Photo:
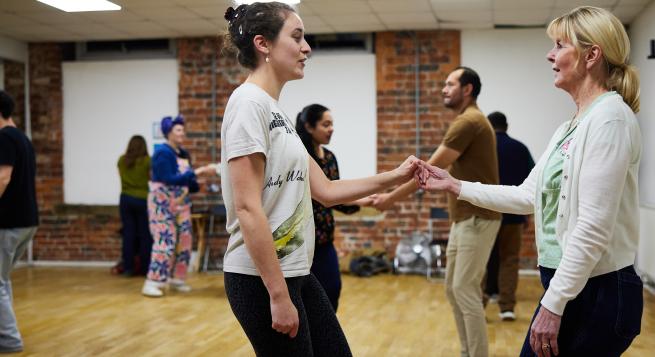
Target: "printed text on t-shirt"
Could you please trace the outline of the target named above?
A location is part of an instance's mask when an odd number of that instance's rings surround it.
[[[286,178],[283,182],[282,175],[278,175],[274,181],[273,177],[269,177],[265,186],[265,189],[273,187],[281,188],[284,182],[292,182],[297,181],[304,182],[307,173],[300,170],[292,170],[286,173]]]
[[[284,127],[287,133],[290,134],[292,133],[291,129],[288,127],[286,122],[282,116],[281,114],[275,112],[271,112],[274,118],[270,123],[269,126],[269,131],[271,131],[276,128],[280,127]]]

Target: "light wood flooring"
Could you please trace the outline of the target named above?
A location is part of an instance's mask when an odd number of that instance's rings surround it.
[[[13,272],[14,302],[20,329],[24,337],[25,351],[18,356],[254,356],[253,351],[229,308],[224,292],[222,274],[197,274],[188,279],[194,290],[189,294],[172,293],[161,299],[144,298],[139,294],[143,279],[110,276],[107,269],[73,268],[20,268]],[[450,309],[445,297],[443,282],[428,282],[424,277],[382,275],[367,279],[345,276],[338,315],[355,356],[459,356],[459,344]],[[517,356],[535,306],[542,291],[537,277],[521,277],[518,294],[517,322],[500,322],[496,304],[487,307],[490,356]],[[645,292],[645,308],[641,334],[624,356],[655,356],[655,297]]]

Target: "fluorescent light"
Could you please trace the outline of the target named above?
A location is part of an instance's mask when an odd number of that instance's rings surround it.
[[[251,4],[255,2],[271,2],[275,1],[283,3],[290,5],[295,5],[299,4],[302,0],[235,0],[236,3],[240,5],[241,4]]]
[[[45,4],[56,8],[66,12],[75,12],[98,11],[110,11],[121,10],[120,6],[106,0],[36,0]]]

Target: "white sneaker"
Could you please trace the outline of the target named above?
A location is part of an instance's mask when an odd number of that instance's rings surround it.
[[[516,319],[515,313],[512,311],[508,311],[510,310],[502,312],[499,315],[502,321],[515,321]]]
[[[142,293],[144,296],[153,297],[161,297],[165,294],[162,290],[166,285],[165,283],[159,282],[154,281],[146,279],[144,285],[142,289]]]
[[[182,292],[187,293],[189,292],[193,289],[181,279],[172,278],[168,280],[168,281],[171,287],[172,288],[179,292]]]

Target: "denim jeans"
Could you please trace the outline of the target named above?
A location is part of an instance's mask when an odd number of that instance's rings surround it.
[[[25,251],[29,242],[33,237],[36,232],[37,227],[31,227],[27,228],[0,229],[0,352],[9,352],[22,350],[22,339],[18,330],[15,316],[12,305],[13,299],[10,277],[11,272],[15,264]]]
[[[559,356],[620,356],[630,345],[633,340],[640,332],[643,307],[643,284],[632,265],[619,270],[591,278],[576,298],[568,302],[563,314],[559,334],[557,340],[559,348]],[[554,269],[540,267],[541,279],[544,289],[548,289],[549,283],[555,273]],[[531,348],[529,341],[529,328],[520,356],[537,356]],[[535,317],[539,310],[540,304],[535,311]]]
[[[146,200],[123,194],[121,194],[119,206],[122,225],[122,257],[124,269],[127,273],[146,273],[149,266],[152,246],[152,238],[149,229],[149,221]],[[137,247],[140,258],[141,271],[137,272],[133,263]]]

